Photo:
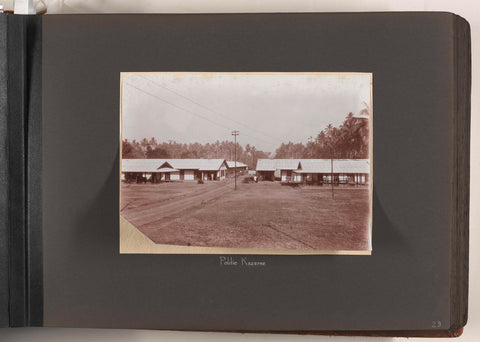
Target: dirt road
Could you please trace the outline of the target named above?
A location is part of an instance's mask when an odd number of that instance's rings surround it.
[[[225,181],[209,182],[205,184],[197,184],[193,182],[157,184],[128,184],[122,190],[126,194],[122,198],[122,204],[121,215],[123,216],[138,228],[148,224],[153,224],[163,222],[170,217],[183,211],[190,211],[195,207],[216,200],[222,195],[233,190],[230,179]],[[138,196],[138,189],[145,190],[145,187],[150,187],[148,192],[142,191],[148,196]],[[172,192],[169,197],[164,195],[172,190],[178,190],[179,186],[181,191]]]
[[[282,186],[277,182],[263,182],[246,184],[239,182],[237,191],[233,190],[233,180],[223,182],[208,182],[201,184],[184,182],[153,185],[122,184],[122,216],[148,237],[156,243],[164,244],[219,247],[282,249],[321,250],[366,250],[369,246],[369,207],[368,188],[336,189],[333,200],[330,188],[318,187],[293,188],[288,186]]]

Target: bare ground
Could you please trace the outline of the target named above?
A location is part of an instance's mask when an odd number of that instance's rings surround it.
[[[166,244],[217,247],[283,249],[318,250],[367,250],[369,233],[368,221],[369,209],[368,188],[335,188],[334,199],[330,187],[313,187],[309,186],[297,188],[282,186],[277,182],[265,182],[245,184],[239,181],[237,190],[233,190],[233,180],[209,182],[200,185],[195,182],[156,184],[122,184],[121,215],[157,244]]]

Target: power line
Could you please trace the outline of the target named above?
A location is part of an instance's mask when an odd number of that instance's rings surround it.
[[[136,75],[146,80],[179,96],[203,108],[204,109],[209,111],[227,120],[229,120],[235,123],[243,126],[252,131],[255,131],[265,136],[275,140],[275,144],[278,144],[278,139],[255,128],[249,126],[239,121],[233,119],[229,117],[194,100],[172,89],[150,79],[142,75]],[[244,134],[253,138],[260,139],[257,137],[253,137],[249,135],[244,133]],[[262,141],[266,142],[265,140]]]
[[[272,136],[255,128],[249,126],[241,122],[222,114],[221,113],[202,104],[197,101],[174,90],[168,87],[150,79],[140,74],[134,75],[140,77],[160,87],[169,91],[186,100],[227,120],[229,120],[235,123],[243,126],[250,130],[269,138],[274,140],[268,141],[258,136],[253,136],[244,132],[243,135],[262,141],[270,145],[275,147],[279,144],[283,144],[284,142],[278,138]],[[311,128],[311,126],[304,124],[300,122],[294,121],[292,124],[306,128]],[[318,133],[314,134],[318,136]],[[329,115],[330,117],[333,115]]]
[[[211,123],[228,130],[230,131],[232,130],[231,128],[211,120],[208,118],[204,116],[187,109],[184,108],[166,100],[156,95],[142,89],[128,82],[125,82],[125,84],[138,90],[139,91],[144,93],[155,98],[176,108],[184,111],[201,118]],[[274,144],[261,138],[252,136],[246,134],[244,135],[249,136],[254,139],[260,140],[268,144]]]
[[[195,116],[197,116],[210,122],[218,126],[228,130],[232,129],[228,127],[211,120],[201,115],[184,108],[174,104],[155,95],[140,88],[130,83],[126,82],[125,83],[125,84],[134,88],[146,94],[155,98],[172,106],[179,109],[187,112]],[[251,138],[256,139],[263,140],[257,137],[253,137]],[[271,144],[271,142],[268,142],[264,140],[264,142]]]
[[[233,130],[229,127],[223,125],[211,120],[208,118],[184,108],[177,105],[161,98],[134,85],[130,83],[126,82],[124,83],[140,91],[157,99],[174,107],[189,113],[193,115],[201,118],[211,123],[228,130],[230,131]]]
[[[275,143],[273,144],[284,143],[279,138],[275,137],[253,127],[251,127],[241,122],[231,118],[223,114],[216,110],[210,108],[168,87],[150,79],[140,74],[136,74],[136,76],[140,77],[152,83],[173,93],[211,112],[227,120],[229,120],[235,123],[243,126],[250,130],[258,133],[273,140],[269,142],[266,141],[257,137],[252,136],[244,132],[243,135],[266,142],[270,144]],[[298,121],[294,121],[291,123],[299,127],[307,128],[311,129],[311,126]],[[332,117],[331,113],[328,117]]]
[[[277,140],[278,139],[265,133],[255,128],[249,126],[239,121],[233,119],[225,115],[221,114],[221,113],[202,104],[172,89],[152,80],[142,75],[136,75],[138,76],[145,79],[150,82],[175,94],[201,107],[204,109],[209,111],[223,118],[231,121],[235,123],[243,126],[253,131],[255,131],[261,134],[269,137],[275,140]]]

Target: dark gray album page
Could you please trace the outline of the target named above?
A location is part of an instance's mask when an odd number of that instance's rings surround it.
[[[43,206],[45,326],[80,327],[224,330],[311,331],[316,330],[433,330],[450,327],[450,225],[452,221],[453,109],[454,102],[453,15],[444,13],[360,14],[236,14],[214,15],[80,15],[44,16],[43,24]],[[372,255],[250,256],[253,260],[265,262],[265,267],[221,267],[218,255],[177,255],[119,254],[119,141],[120,73],[141,71],[250,72],[373,72],[373,182],[374,186]]]

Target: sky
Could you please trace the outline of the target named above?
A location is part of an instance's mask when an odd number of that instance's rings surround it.
[[[314,137],[329,124],[336,126],[341,124],[350,111],[356,114],[366,105],[371,109],[371,74],[367,73],[227,73],[153,72],[151,73],[122,73],[121,84],[122,139],[137,140],[154,138],[159,142],[174,141],[184,143],[213,143],[217,140],[233,140],[232,130],[240,131],[236,141],[243,146],[249,144],[266,152],[274,152],[283,142],[306,143],[310,137]]]

